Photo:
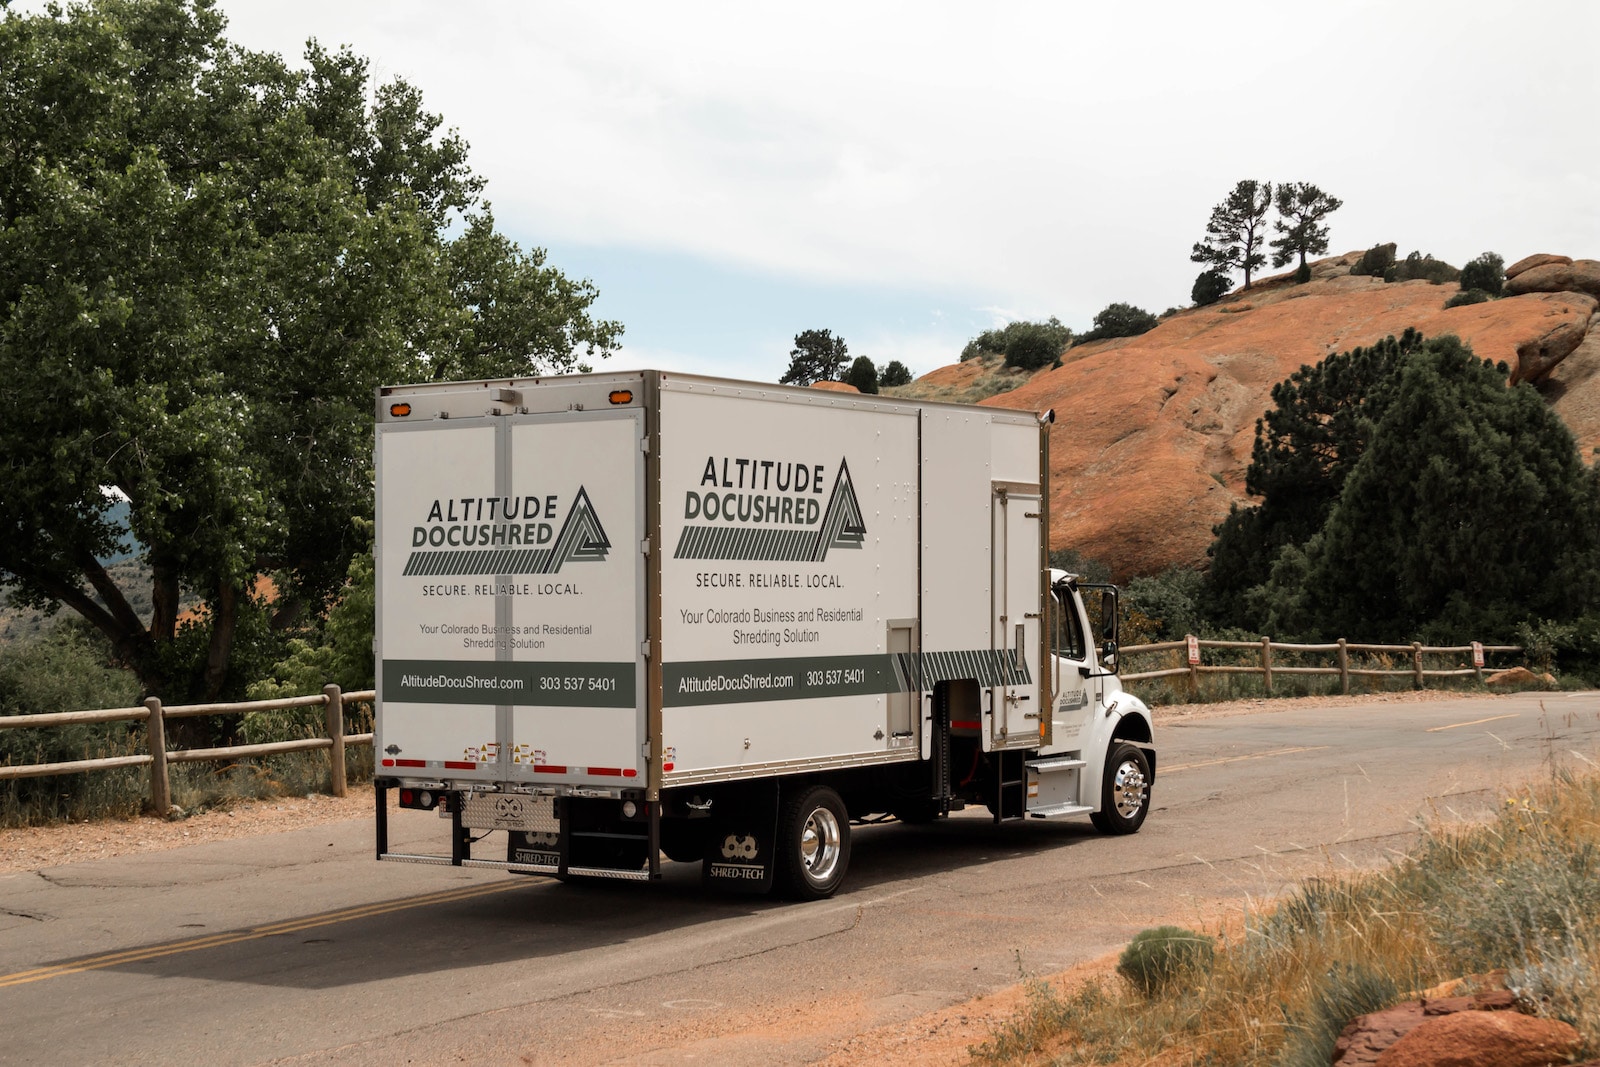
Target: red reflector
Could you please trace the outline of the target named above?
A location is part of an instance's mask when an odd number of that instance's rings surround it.
[[[425,767],[427,762],[423,760],[401,759],[394,760],[394,765],[400,767]]]
[[[413,792],[408,789],[406,790],[401,790],[399,796],[400,803],[403,805],[408,805],[412,803],[414,796]]]
[[[674,768],[675,764],[671,762],[665,762],[662,766],[663,772],[671,772]]]
[[[463,769],[470,770],[475,769],[477,764],[475,762],[459,761],[444,761],[444,767],[448,769]]]
[[[632,768],[627,768],[622,770],[622,776],[627,777],[637,777],[637,771]]]
[[[567,774],[567,767],[562,765],[535,765],[531,768],[534,772],[560,774]]]
[[[611,768],[591,767],[587,769],[591,775],[604,776],[621,776],[623,773],[620,768]]]
[[[951,725],[953,728],[968,729],[980,729],[981,723],[977,721],[952,721]]]
[[[395,766],[395,760],[391,758],[386,758],[381,761],[381,765],[387,767],[391,767]]]

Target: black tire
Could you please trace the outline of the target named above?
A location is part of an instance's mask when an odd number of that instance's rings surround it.
[[[842,884],[848,867],[851,840],[847,808],[837,792],[827,786],[814,785],[802,789],[784,801],[780,809],[776,863],[776,886],[784,895],[800,900],[819,900],[832,896]]]
[[[1091,821],[1098,830],[1108,834],[1132,834],[1139,830],[1148,813],[1150,804],[1151,771],[1148,758],[1143,750],[1127,742],[1113,741],[1105,763],[1100,810],[1091,814]]]

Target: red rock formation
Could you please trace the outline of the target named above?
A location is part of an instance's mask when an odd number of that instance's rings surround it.
[[[1564,340],[1583,337],[1596,304],[1593,297],[1574,293],[1532,293],[1448,309],[1443,306],[1458,288],[1419,281],[1392,283],[1347,274],[1359,252],[1316,263],[1311,283],[1294,286],[1289,275],[1268,279],[1213,306],[1175,314],[1142,336],[1079,346],[1067,351],[1062,367],[1033,374],[1020,388],[985,399],[986,404],[1039,412],[1053,407],[1051,545],[1072,548],[1110,565],[1119,581],[1176,565],[1203,566],[1212,526],[1224,519],[1231,504],[1249,502],[1242,489],[1257,419],[1269,408],[1271,387],[1301,366],[1414,327],[1429,336],[1455,332],[1481,356],[1523,371],[1519,348],[1532,345],[1530,370],[1546,377],[1547,395],[1574,431],[1586,458],[1600,441],[1600,343],[1570,375],[1547,359]],[[957,385],[984,372],[970,363],[938,370],[928,377]]]

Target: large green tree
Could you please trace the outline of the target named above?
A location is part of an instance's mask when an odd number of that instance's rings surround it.
[[[321,611],[340,588],[352,557],[366,546],[352,517],[369,514],[372,389],[381,382],[560,371],[613,349],[621,327],[589,316],[595,289],[569,280],[498,233],[463,144],[402,80],[374,86],[360,57],[309,46],[302,67],[230,44],[212,0],[102,0],[90,5],[0,18],[0,378],[0,579],[28,604],[71,607],[104,633],[150,691],[170,700],[240,691],[235,642],[267,608],[251,599],[257,575],[276,579],[273,623],[280,628]],[[141,618],[99,560],[128,532],[146,549],[152,575],[153,617]],[[179,600],[187,589],[208,603],[197,633],[178,631]],[[127,497],[130,532],[109,518],[113,498]]]
[[[1432,339],[1397,369],[1392,392],[1365,452],[1351,470],[1321,533],[1306,546],[1302,628],[1326,635],[1349,634],[1384,641],[1417,637],[1507,639],[1517,623],[1537,619],[1572,620],[1593,608],[1600,584],[1600,476],[1582,463],[1571,433],[1530,385],[1506,386],[1507,368],[1480,360],[1455,336]]]
[[[1312,366],[1305,366],[1271,389],[1272,407],[1258,420],[1251,462],[1246,473],[1246,491],[1262,501],[1256,506],[1234,509],[1216,529],[1204,586],[1207,612],[1225,624],[1257,628],[1264,622],[1246,599],[1250,590],[1266,581],[1274,560],[1286,546],[1303,546],[1322,526],[1342,490],[1346,477],[1365,451],[1388,400],[1396,369],[1425,343],[1421,334],[1410,328],[1402,336],[1330,356]]]
[[[1243,271],[1245,288],[1249,288],[1254,271],[1265,264],[1267,216],[1273,204],[1273,190],[1270,182],[1240,180],[1224,201],[1213,208],[1204,239],[1193,246],[1190,260],[1205,264],[1211,269],[1226,274],[1236,270]]]

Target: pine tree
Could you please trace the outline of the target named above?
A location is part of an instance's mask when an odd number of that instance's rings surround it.
[[[1509,638],[1517,623],[1537,619],[1570,620],[1591,609],[1600,591],[1600,474],[1583,466],[1570,431],[1530,385],[1506,386],[1506,367],[1477,359],[1469,347],[1451,335],[1431,340],[1401,366],[1368,448],[1352,469],[1319,537],[1308,546],[1303,607],[1307,628],[1323,635],[1358,634],[1377,640]]]
[[[1213,208],[1204,239],[1193,246],[1191,259],[1225,273],[1242,269],[1244,276],[1244,287],[1249,288],[1254,271],[1266,263],[1264,248],[1267,215],[1274,202],[1271,183],[1241,180],[1223,203]]]
[[[816,382],[837,380],[838,376],[848,359],[847,345],[842,337],[834,337],[828,329],[809,329],[795,335],[790,366],[780,379],[780,383],[808,386]]]
[[[1342,206],[1342,201],[1321,191],[1314,183],[1280,183],[1275,196],[1280,218],[1274,221],[1274,230],[1282,236],[1270,243],[1275,250],[1271,264],[1276,268],[1283,267],[1298,255],[1300,275],[1308,275],[1307,256],[1325,254],[1328,249],[1328,227],[1322,223],[1327,216]]]

